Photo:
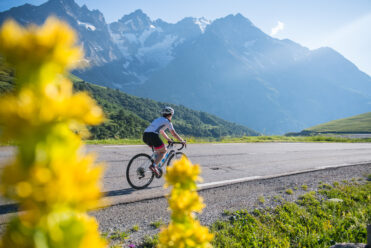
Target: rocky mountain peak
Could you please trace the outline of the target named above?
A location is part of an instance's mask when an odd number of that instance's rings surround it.
[[[152,25],[152,21],[151,20],[142,10],[139,9],[127,15],[125,15],[117,22],[125,26],[127,31],[136,32],[140,32],[146,29]]]
[[[248,41],[255,40],[262,40],[269,39],[269,36],[267,35],[254,25],[251,21],[240,14],[232,15],[232,14],[223,18],[219,18],[212,22],[207,28],[205,32],[211,34],[220,38],[221,40],[226,41],[231,44],[234,44],[240,46],[244,44]]]
[[[60,6],[66,8],[80,8],[78,4],[73,0],[50,0],[46,3],[49,4],[51,4]]]

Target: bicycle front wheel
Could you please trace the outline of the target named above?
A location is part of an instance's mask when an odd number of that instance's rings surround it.
[[[154,174],[149,168],[152,163],[151,158],[149,155],[145,154],[141,153],[143,154],[138,154],[131,159],[127,167],[126,174],[127,182],[128,180],[129,185],[135,189],[143,189],[147,187],[152,181],[154,177]]]
[[[183,155],[187,157],[183,152],[176,152],[172,153],[168,161],[167,166],[171,166],[174,162],[175,161],[181,159],[181,158]]]

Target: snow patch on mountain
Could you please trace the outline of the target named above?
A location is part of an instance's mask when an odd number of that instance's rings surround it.
[[[211,21],[208,20],[202,17],[203,18],[196,18],[194,22],[196,24],[200,27],[201,32],[204,33],[207,26],[211,24]]]
[[[94,31],[96,30],[96,27],[93,25],[88,23],[82,22],[78,20],[77,21],[78,25],[85,27],[87,30]]]
[[[174,43],[178,40],[178,37],[173,35],[166,35],[164,39],[160,42],[153,44],[152,46],[142,47],[138,50],[138,58],[146,58],[154,62],[158,63],[160,67],[166,66],[169,63],[174,59],[172,52],[173,47]]]

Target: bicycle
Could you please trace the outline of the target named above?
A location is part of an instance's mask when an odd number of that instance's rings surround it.
[[[157,154],[152,147],[153,152],[151,156],[147,154],[143,153],[138,154],[131,158],[128,164],[126,171],[126,177],[129,185],[135,189],[143,189],[149,186],[155,177],[155,173],[150,170],[149,167],[154,161],[157,155]],[[183,143],[179,142],[169,142],[167,147],[167,151],[164,157],[159,164],[158,167],[160,174],[159,179],[163,174],[162,168],[167,162],[167,166],[171,166],[172,161],[179,159],[185,154],[179,151],[187,146]],[[182,145],[177,152],[174,148],[174,144],[180,144]]]

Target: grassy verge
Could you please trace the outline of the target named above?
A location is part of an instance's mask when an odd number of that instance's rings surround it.
[[[326,184],[322,184],[316,192],[313,191],[299,197],[296,202],[283,202],[276,207],[259,210],[257,209],[251,212],[244,210],[234,212],[226,211],[223,214],[229,216],[229,220],[225,221],[217,221],[210,227],[215,236],[213,243],[213,248],[234,248],[257,247],[261,248],[268,247],[286,248],[293,247],[320,247],[327,248],[336,243],[350,242],[351,243],[366,243],[367,231],[367,224],[371,224],[371,173],[365,181],[354,180],[351,182],[333,183],[333,185]],[[156,235],[152,237],[146,237],[143,242],[139,247],[155,247],[158,242],[158,238]]]
[[[338,137],[316,136],[299,136],[295,137],[283,136],[244,136],[246,137],[234,138],[226,137],[221,139],[221,142],[228,143],[236,142],[240,142],[244,143],[245,142],[249,143],[262,142],[341,142],[350,143],[367,142],[371,142],[371,139],[354,139]]]
[[[214,224],[211,229],[215,235],[213,246],[226,248],[231,247],[325,247],[327,248],[336,243],[346,242],[359,243],[366,243],[367,230],[366,232],[367,223],[371,223],[371,181],[364,184],[359,184],[355,182],[348,183],[334,183],[334,185],[322,185],[317,192],[311,192],[301,196],[297,202],[286,202],[274,208],[261,210],[256,210],[251,213],[243,210],[231,213],[229,221],[219,221]]]
[[[207,138],[185,137],[185,138],[189,144],[202,143],[252,143],[275,142],[319,142],[358,143],[366,143],[371,142],[371,138],[361,139],[354,139],[338,137],[318,136],[297,136],[293,137],[283,136],[244,136],[242,137],[227,137],[215,138],[211,137]],[[92,140],[84,140],[85,144],[96,145],[102,144],[121,145],[143,145],[144,143],[140,138],[136,139],[132,138],[133,139],[114,139]],[[15,145],[11,142],[4,143],[0,143],[0,146],[6,146]]]
[[[140,139],[105,139],[103,140],[85,140],[83,141],[87,144],[95,145],[104,144],[121,145],[142,145],[144,144],[142,140]]]
[[[371,139],[354,139],[337,137],[315,136],[300,136],[296,137],[278,136],[246,136],[242,137],[233,137],[211,138],[204,138],[186,137],[187,142],[191,144],[194,143],[248,143],[271,142],[337,142],[352,143],[371,142]],[[105,140],[86,140],[85,142],[88,144],[110,144],[123,145],[144,144],[140,139],[109,139]]]

